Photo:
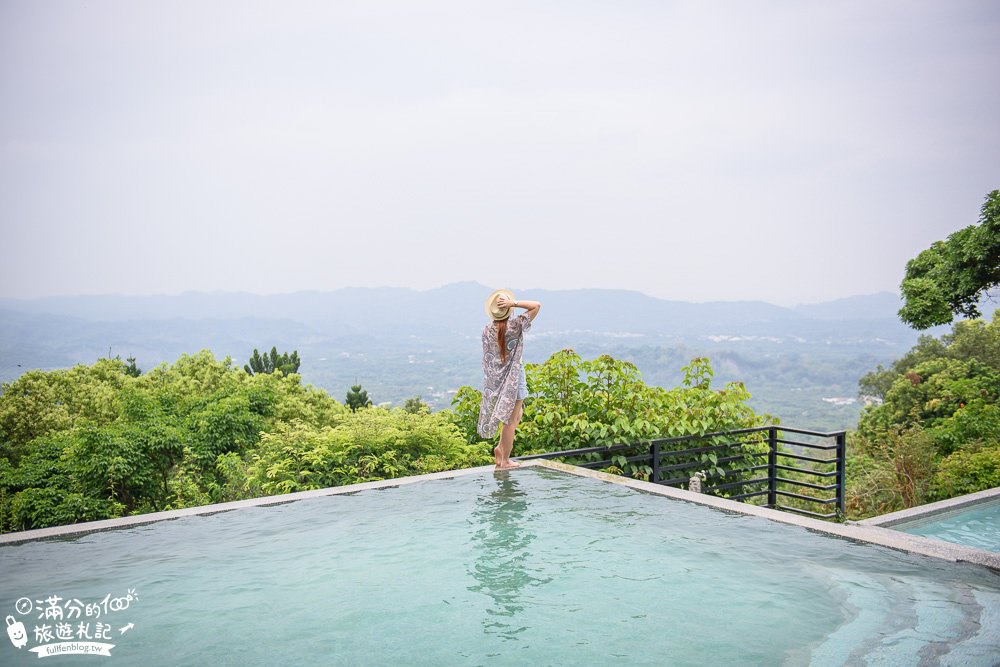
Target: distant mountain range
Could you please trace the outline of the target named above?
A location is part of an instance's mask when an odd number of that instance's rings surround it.
[[[0,298],[0,317],[10,313],[55,315],[92,321],[239,319],[252,318],[319,323],[334,322],[358,331],[369,331],[380,326],[432,327],[439,330],[475,328],[483,319],[482,303],[491,288],[472,282],[464,282],[424,291],[401,288],[346,288],[328,292],[299,292],[276,295],[189,292],[176,295],[136,296],[109,295],[52,297],[33,299]],[[580,289],[576,290],[515,290],[519,297],[543,301],[547,320],[556,328],[606,330],[630,330],[651,334],[703,331],[708,327],[816,320],[894,320],[901,304],[898,296],[887,292],[789,308],[758,301],[743,301],[698,303],[662,300],[629,290]]]
[[[10,381],[31,368],[51,369],[91,363],[101,356],[135,356],[143,369],[207,348],[220,357],[228,355],[241,367],[254,348],[300,351],[303,379],[341,396],[354,381],[363,382],[377,400],[396,402],[420,393],[436,407],[445,407],[454,388],[479,382],[479,333],[486,320],[482,305],[491,288],[465,281],[425,291],[402,288],[348,288],[327,292],[300,292],[277,295],[238,293],[187,293],[165,296],[75,296],[28,299],[0,298],[0,381]],[[732,379],[744,379],[767,371],[767,364],[753,371],[761,360],[804,368],[821,357],[829,368],[844,369],[836,380],[813,379],[815,395],[854,396],[857,378],[876,363],[888,363],[915,344],[918,334],[898,321],[899,297],[887,292],[792,308],[747,301],[696,303],[662,300],[629,290],[514,290],[519,298],[541,300],[543,308],[532,330],[527,360],[540,362],[556,350],[569,346],[586,355],[605,353],[636,360],[648,381],[675,382],[680,361],[684,355],[706,354],[722,359]],[[784,391],[773,374],[757,381],[760,387],[773,380],[773,392]]]
[[[353,344],[367,340],[380,343],[435,342],[476,339],[485,321],[482,304],[491,289],[478,283],[464,282],[424,291],[401,288],[347,288],[329,292],[301,292],[277,295],[238,293],[188,293],[166,296],[85,296],[30,299],[0,298],[0,379],[10,379],[18,368],[49,368],[88,362],[106,354],[134,355],[148,365],[173,360],[180,352],[193,352],[205,347],[241,358],[254,347],[273,345],[297,349],[319,339]],[[826,303],[790,308],[748,301],[695,303],[657,299],[635,291],[587,289],[573,290],[517,290],[519,298],[540,300],[544,307],[533,334],[568,347],[591,340],[612,338],[633,344],[653,344],[704,339],[769,338],[816,342],[878,339],[891,347],[908,347],[917,335],[895,318],[900,298],[889,293],[852,297]]]

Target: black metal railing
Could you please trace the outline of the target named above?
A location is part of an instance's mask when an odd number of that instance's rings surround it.
[[[846,431],[827,433],[772,425],[754,428],[544,453],[514,457],[519,460],[542,459],[565,459],[569,463],[596,470],[612,468],[627,474],[628,469],[652,482],[677,487],[687,486],[692,477],[699,473],[703,476],[701,492],[823,519],[836,519],[844,514]]]

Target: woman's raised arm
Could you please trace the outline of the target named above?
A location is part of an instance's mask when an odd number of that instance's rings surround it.
[[[508,306],[522,308],[526,309],[529,320],[533,320],[537,314],[541,306],[540,302],[536,301],[522,300],[509,300],[504,296],[500,296],[497,301],[497,303],[502,309]]]

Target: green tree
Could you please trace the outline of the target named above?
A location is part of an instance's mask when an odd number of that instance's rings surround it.
[[[351,410],[314,387],[303,386],[297,374],[246,372],[204,350],[134,376],[120,359],[102,359],[93,365],[49,372],[33,371],[2,387],[0,406],[0,531],[20,530],[226,501],[277,493],[479,465],[492,458],[475,433],[480,397],[471,387],[460,390],[455,412],[430,413],[419,399],[413,398],[405,409],[358,408],[372,403],[359,384],[350,391]],[[528,370],[532,395],[524,412],[524,444],[539,447],[630,442],[660,434],[698,433],[759,424],[761,419],[744,405],[749,394],[736,382],[719,391],[710,387],[711,369],[706,359],[696,359],[686,370],[686,386],[673,390],[645,386],[633,364],[607,357],[585,362],[570,350]],[[607,469],[640,478],[649,471],[620,459]],[[699,463],[709,470],[716,462],[707,458]]]
[[[924,427],[937,444],[940,455],[946,455],[972,442],[1000,439],[1000,429],[995,429],[998,398],[1000,394],[1000,311],[996,311],[991,323],[980,320],[958,321],[950,333],[938,338],[923,335],[915,346],[888,369],[880,368],[861,379],[862,393],[875,393],[870,387],[876,384],[884,388],[881,404],[865,408],[858,425],[859,434],[870,439],[896,428]]]
[[[142,373],[141,369],[137,365],[137,359],[133,356],[127,357],[127,365],[125,371],[126,375],[133,377],[139,377]]]
[[[356,384],[351,387],[346,396],[346,405],[353,412],[359,409],[371,406],[372,402],[368,395],[368,392],[362,388],[360,384]]]
[[[247,375],[228,359],[218,360],[207,350],[194,355],[184,355],[172,365],[164,364],[139,376],[130,375],[126,364],[117,359],[100,359],[97,364],[56,371],[32,371],[3,387],[0,408],[0,530],[21,530],[236,499],[232,474],[243,469],[231,465],[259,448],[262,434],[271,433],[292,421],[317,429],[337,423],[348,411],[324,392],[301,384],[297,375],[271,374]]]
[[[120,406],[116,402],[117,391],[128,381],[125,364],[118,359],[100,359],[92,366],[77,365],[69,369],[50,371],[31,370],[25,373],[14,381],[0,386],[0,455],[5,455],[16,461],[33,439],[71,428],[83,422],[105,424],[115,420]]]
[[[298,372],[300,361],[297,352],[279,354],[275,346],[270,352],[263,355],[255,348],[248,364],[244,366],[245,372],[250,375],[257,374],[269,374],[279,370],[286,375]]]
[[[928,501],[928,491],[935,473],[935,445],[929,435],[917,425],[905,429],[897,427],[876,434],[872,437],[856,436],[850,440],[851,457],[847,471],[850,482],[846,496],[846,509],[852,517],[872,516],[915,506]]]
[[[974,447],[957,451],[945,458],[940,464],[931,485],[929,501],[940,500],[1000,486],[1000,447]]]
[[[469,386],[462,386],[456,392],[452,399],[449,417],[463,435],[468,443],[476,443],[481,441],[477,429],[482,397],[481,391]]]
[[[950,235],[947,240],[936,242],[907,263],[905,276],[901,288],[905,304],[898,314],[902,321],[918,329],[949,323],[958,315],[974,319],[980,316],[979,303],[988,290],[1000,284],[1000,189],[988,193],[981,209],[979,224],[969,226]]]
[[[530,395],[524,404],[524,414],[517,432],[516,449],[518,453],[535,453],[632,443],[642,450],[642,442],[655,438],[703,434],[775,423],[772,417],[757,414],[746,404],[750,397],[742,383],[734,382],[719,390],[711,387],[712,369],[708,358],[697,358],[684,368],[684,385],[670,390],[645,384],[635,364],[606,355],[586,361],[571,349],[554,353],[544,364],[529,364],[526,368]],[[476,430],[481,394],[473,388],[463,386],[454,396],[452,418],[470,443],[479,440]],[[607,471],[646,479],[651,472],[650,467],[629,462],[621,455]],[[718,455],[705,453],[703,464],[717,476],[728,474],[717,466]],[[594,454],[585,460],[601,460],[601,454]]]
[[[421,396],[417,396],[406,399],[403,408],[403,410],[409,413],[416,414],[422,412],[430,412],[430,408],[426,402],[422,401]]]
[[[484,449],[466,443],[453,424],[441,413],[409,413],[401,409],[373,408],[344,413],[332,424],[317,428],[296,420],[280,424],[272,431],[263,435],[259,446],[242,458],[230,453],[219,462],[239,471],[231,477],[241,488],[233,489],[233,495],[255,496],[294,492],[375,480],[481,465],[491,460]]]
[[[117,517],[122,515],[124,507],[110,498],[89,496],[80,490],[76,479],[77,467],[68,452],[76,440],[70,432],[62,432],[43,436],[32,442],[29,450],[14,464],[0,456],[0,532],[36,528]]]
[[[645,384],[634,364],[605,355],[587,362],[570,349],[553,354],[543,365],[528,365],[528,382],[533,394],[525,403],[525,411],[518,437],[531,450],[546,451],[633,442],[654,438],[693,435],[772,423],[766,416],[757,415],[745,403],[751,397],[741,382],[731,382],[719,391],[711,387],[712,367],[708,358],[696,358],[683,368],[683,384],[670,390]]]
[[[1000,311],[995,312],[992,321],[970,320],[956,322],[951,332],[940,337],[922,336],[916,346],[888,368],[880,367],[860,380],[861,393],[881,397],[882,403],[866,407],[859,422],[857,433],[850,441],[847,466],[847,510],[854,519],[996,486],[1000,456]]]
[[[945,340],[929,335],[921,335],[916,345],[888,368],[878,365],[876,369],[865,374],[859,381],[859,396],[864,397],[870,397],[882,401],[892,386],[897,377],[905,373],[921,362],[941,357],[949,356]]]

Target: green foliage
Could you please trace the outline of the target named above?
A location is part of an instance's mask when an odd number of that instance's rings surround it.
[[[981,210],[979,224],[970,226],[951,234],[946,241],[936,242],[907,263],[905,276],[901,286],[905,304],[899,312],[900,319],[918,329],[925,329],[935,325],[950,323],[957,314],[974,319],[980,316],[978,303],[988,290],[1000,284],[1000,190],[994,190],[988,194]]]
[[[898,428],[879,433],[874,437],[856,436],[850,440],[847,475],[850,482],[845,503],[848,515],[857,518],[876,515],[912,507],[927,501],[929,486],[934,475],[936,450],[933,439],[919,427],[912,427],[906,430]]]
[[[670,390],[646,385],[634,364],[605,355],[591,361],[584,361],[571,349],[554,354],[545,364],[527,366],[528,383],[531,396],[525,403],[525,412],[518,434],[519,441],[530,451],[547,451],[634,442],[656,438],[690,435],[761,425],[768,420],[755,414],[746,404],[749,395],[742,383],[732,382],[720,391],[711,388],[712,369],[708,359],[698,357],[682,369],[685,374],[683,385]]]
[[[297,352],[279,354],[275,346],[270,351],[262,356],[255,347],[248,364],[244,366],[245,372],[250,375],[259,374],[269,374],[279,370],[286,375],[297,373],[300,365],[300,361]]]
[[[5,530],[20,530],[36,527],[52,526],[119,517],[122,511],[121,506],[111,500],[88,497],[76,492],[67,493],[56,487],[33,487],[17,493],[11,501]]]
[[[992,446],[1000,444],[1000,406],[996,403],[988,403],[979,398],[961,407],[951,415],[950,419],[942,421],[939,425],[928,429],[930,435],[937,442],[940,453],[949,454],[963,448],[983,446]]]
[[[884,351],[865,343],[835,341],[831,344],[819,343],[821,339],[790,345],[781,342],[740,340],[737,344],[740,350],[725,349],[726,343],[701,343],[697,348],[678,345],[667,348],[631,344],[621,352],[640,369],[646,383],[669,388],[683,383],[682,366],[695,357],[710,357],[715,374],[712,381],[724,386],[726,380],[742,380],[747,387],[753,387],[753,397],[747,402],[756,412],[781,415],[783,420],[799,427],[824,431],[833,431],[856,425],[862,406],[858,404],[836,404],[822,400],[828,397],[847,397],[855,391],[859,377],[880,362],[887,361]],[[800,333],[820,337],[828,335],[826,330]]]
[[[515,446],[519,453],[536,453],[643,442],[657,438],[705,434],[774,423],[772,418],[754,413],[746,404],[750,396],[742,383],[732,382],[720,391],[711,387],[712,369],[708,359],[697,358],[684,368],[684,385],[670,390],[646,385],[634,364],[605,355],[593,360],[585,360],[572,350],[563,350],[552,355],[545,363],[526,365],[529,398],[524,401],[524,413],[518,429]],[[480,392],[464,386],[454,397],[452,419],[470,443],[478,441],[476,427],[480,405]],[[648,478],[652,471],[649,466],[627,461],[625,454],[614,457],[607,471],[639,478]],[[698,454],[697,462],[717,478],[728,475],[728,470],[718,463],[723,453]],[[707,440],[695,444],[685,443],[683,448],[716,443]],[[585,460],[604,460],[601,454],[592,454]],[[637,451],[647,446],[639,443]]]
[[[70,388],[62,373],[54,375],[39,371],[28,371],[14,382],[3,385],[3,393],[0,397],[0,429],[4,435],[3,454],[16,459],[23,453],[28,442],[56,431],[69,428],[73,422],[67,401]]]
[[[20,530],[247,498],[484,464],[492,460],[485,451],[466,442],[447,413],[432,414],[418,397],[403,410],[366,409],[352,412],[318,389],[301,386],[297,374],[242,372],[227,359],[218,360],[207,350],[135,376],[121,360],[105,360],[64,371],[32,372],[5,386],[0,399],[0,423],[3,449],[0,458],[0,531]],[[358,405],[372,405],[365,392],[357,386]]]
[[[462,386],[457,391],[451,402],[452,408],[449,414],[451,420],[469,444],[481,441],[477,431],[482,397],[482,392],[469,386]]]
[[[359,409],[372,406],[372,402],[366,390],[362,389],[361,385],[357,384],[351,387],[346,396],[346,406],[353,412]]]
[[[33,439],[70,428],[82,422],[103,424],[113,420],[118,408],[115,403],[117,391],[127,382],[126,365],[118,359],[102,359],[90,367],[79,365],[70,369],[46,372],[35,370],[27,372],[13,382],[3,384],[0,399],[0,435],[4,439],[0,446],[0,454],[16,460]]]
[[[445,414],[422,411],[413,413],[398,408],[393,410],[380,409],[362,410],[342,415],[335,424],[318,428],[296,421],[278,425],[274,431],[263,434],[260,445],[243,459],[244,472],[242,489],[233,489],[231,493],[252,496],[294,492],[485,464],[492,460],[483,449],[468,444]],[[231,456],[226,464],[237,464]]]
[[[990,322],[976,320],[956,322],[951,333],[937,339],[923,335],[917,345],[888,369],[881,367],[861,380],[862,393],[882,395],[883,403],[865,409],[848,457],[848,510],[852,518],[873,515],[1000,485],[995,466],[1000,444],[1000,310]]]
[[[119,360],[101,360],[89,367],[81,365],[65,371],[32,371],[4,387],[0,400],[0,530],[23,529],[222,501],[232,481],[218,462],[229,454],[239,458],[258,444],[261,435],[283,421],[298,420],[307,425],[328,424],[346,409],[321,391],[301,386],[297,375],[267,374],[250,376],[205,351],[136,376]]]
[[[180,450],[179,445],[163,438],[163,434],[124,421],[107,427],[85,426],[73,433],[73,442],[66,454],[72,465],[72,473],[76,488],[89,497],[109,499],[121,505],[126,513],[131,513],[139,507],[149,505],[154,510],[160,509],[158,501],[173,462],[172,450]],[[159,451],[157,445],[161,445],[163,450]]]
[[[3,387],[0,410],[0,531],[20,530],[295,491],[486,464],[492,460],[489,447],[480,442],[475,432],[481,396],[476,390],[464,386],[456,395],[452,412],[431,413],[418,396],[398,409],[368,408],[372,402],[359,384],[352,388],[349,409],[321,391],[301,385],[298,374],[245,372],[203,350],[136,375],[118,358],[57,372],[32,371]],[[644,385],[634,364],[604,356],[587,362],[568,349],[527,370],[532,396],[527,400],[520,447],[538,450],[640,441],[664,435],[696,434],[762,424],[764,420],[745,405],[749,395],[739,382],[717,391],[711,388],[712,369],[706,359],[695,359],[685,370],[685,386],[670,390]],[[741,473],[722,463],[721,454],[709,453],[693,459],[697,466],[722,479]],[[610,468],[635,477],[648,477],[650,468],[617,457]]]
[[[127,365],[125,369],[126,375],[133,377],[139,377],[142,373],[141,369],[137,365],[136,359],[133,355],[127,358]]]
[[[1000,314],[996,310],[991,323],[982,319],[961,321],[956,323],[953,328],[953,332],[942,337],[942,341],[946,346],[946,352],[942,355],[961,360],[975,360],[987,366],[995,371],[1000,371]]]
[[[920,363],[929,360],[948,356],[947,347],[944,340],[928,335],[921,335],[916,345],[888,368],[884,368],[881,364],[874,370],[864,375],[859,382],[859,395],[883,400],[898,376],[902,375]]]
[[[858,433],[869,439],[894,428],[925,427],[937,444],[940,455],[947,455],[973,440],[997,439],[997,401],[1000,396],[1000,310],[989,324],[981,320],[957,322],[950,333],[937,340],[926,336],[890,369],[879,369],[877,381],[866,375],[868,383],[886,386],[882,404],[865,409],[858,426]]]
[[[191,412],[188,417],[187,429],[191,434],[190,447],[197,461],[205,467],[212,465],[219,455],[232,451],[241,452],[257,441],[258,435],[264,424],[263,416],[253,410],[248,395],[231,395],[220,392],[207,398],[204,404]]]
[[[957,451],[945,458],[939,465],[931,486],[929,500],[940,500],[1000,486],[1000,446],[992,446]]]
[[[79,490],[73,479],[77,469],[67,451],[74,441],[69,432],[49,433],[34,442],[15,467],[5,458],[0,458],[0,532],[118,517],[122,515],[124,507],[110,498],[89,496]]]
[[[417,396],[406,399],[403,406],[403,410],[409,413],[413,413],[414,414],[422,412],[430,412],[430,408],[428,404],[423,401],[420,396]]]
[[[519,440],[528,451],[550,451],[638,441],[656,436],[664,427],[655,411],[666,390],[645,386],[635,365],[606,355],[592,361],[584,361],[572,349],[555,353],[545,364],[527,366],[528,387],[533,396],[525,403],[525,413],[519,431]]]
[[[858,431],[866,435],[878,431],[883,431],[897,425],[935,427],[945,436],[956,412],[970,403],[995,402],[1000,385],[1000,374],[975,361],[960,361],[952,359],[940,358],[919,364],[911,370],[895,379],[882,405],[865,413]]]

